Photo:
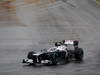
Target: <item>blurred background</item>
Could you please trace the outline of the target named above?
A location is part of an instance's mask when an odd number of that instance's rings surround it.
[[[100,4],[99,0],[0,0],[0,75],[99,75],[100,73],[100,34],[99,36],[100,30]],[[79,40],[80,44],[79,46],[83,48],[84,50],[84,61],[81,63],[77,63],[73,61],[68,64],[63,65],[51,66],[42,66],[36,67],[30,66],[26,66],[21,63],[22,59],[26,57],[27,53],[32,50],[39,51],[42,49],[47,48],[47,49],[53,46],[54,46],[54,42],[64,40]]]

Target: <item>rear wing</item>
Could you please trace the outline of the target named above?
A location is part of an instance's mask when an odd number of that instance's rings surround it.
[[[73,45],[74,44],[74,40],[65,40],[65,41],[64,45],[65,44]]]
[[[63,44],[71,45],[78,46],[79,42],[78,40],[65,40],[65,43]]]

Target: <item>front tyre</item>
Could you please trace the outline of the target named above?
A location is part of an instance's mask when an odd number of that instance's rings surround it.
[[[51,63],[52,65],[56,65],[57,63],[56,59],[52,58],[51,59]]]
[[[33,59],[33,55],[35,52],[34,51],[30,51],[27,56],[28,59]]]
[[[50,59],[51,63],[49,64],[53,65],[56,65],[57,63],[56,53],[54,53],[52,54],[51,55]]]
[[[23,58],[22,63],[26,63],[25,58],[24,60]]]

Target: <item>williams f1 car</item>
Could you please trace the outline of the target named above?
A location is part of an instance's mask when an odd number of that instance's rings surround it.
[[[75,40],[64,40],[61,42],[57,42],[55,43],[55,47],[49,48],[51,49],[46,49],[42,50],[39,52],[30,51],[28,54],[26,59],[23,59],[22,63],[26,63],[30,65],[44,64],[53,65],[54,65],[58,64],[63,61],[64,62],[68,62],[72,60],[82,61],[83,59],[84,54],[83,49],[78,47],[79,42]],[[70,49],[69,47],[70,45]]]

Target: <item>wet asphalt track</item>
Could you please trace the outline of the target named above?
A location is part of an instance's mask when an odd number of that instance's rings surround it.
[[[75,0],[71,1],[67,0],[69,1],[65,3],[61,1],[59,1],[53,4],[46,4],[45,2],[37,5],[27,4],[28,5],[18,6],[16,9],[16,14],[6,13],[2,13],[0,10],[0,75],[100,75],[100,6],[95,3],[94,0]],[[63,39],[75,39],[80,40],[80,48],[81,46],[84,50],[85,54],[84,61],[81,63],[75,63],[74,61],[65,65],[49,66],[40,66],[36,67],[30,66],[26,66],[21,63],[22,59],[25,58],[28,51],[33,50],[31,49],[39,51],[40,49],[52,47],[53,45],[52,41],[53,42],[58,40],[62,40]],[[15,19],[15,15],[17,18],[19,19]],[[15,4],[17,5],[17,1]],[[4,9],[3,12],[5,11]]]

